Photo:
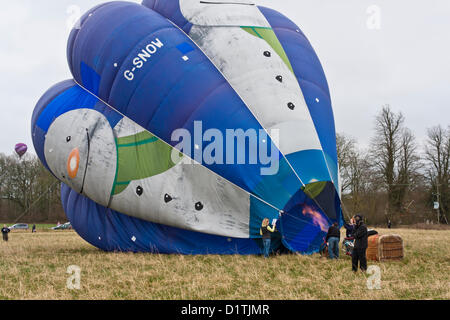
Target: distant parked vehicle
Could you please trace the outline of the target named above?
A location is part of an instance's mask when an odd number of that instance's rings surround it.
[[[66,222],[68,223],[61,224],[57,226],[50,228],[53,230],[61,230],[72,229],[71,223],[70,222]]]
[[[29,228],[28,224],[23,223],[20,223],[7,227],[11,230],[28,230]]]

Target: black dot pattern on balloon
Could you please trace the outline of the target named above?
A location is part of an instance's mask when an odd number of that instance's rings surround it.
[[[71,140],[71,136],[67,136],[66,138],[66,142],[70,142]]]
[[[204,207],[202,203],[201,202],[197,202],[195,205],[195,208],[197,211],[201,211]]]
[[[288,104],[288,108],[292,110],[294,110],[295,106],[292,102],[289,102]]]
[[[143,194],[143,188],[140,186],[139,185],[136,189],[136,193],[139,197],[140,196]]]
[[[283,81],[283,77],[280,75],[279,74],[276,78],[276,80],[279,80],[277,81],[281,82]]]
[[[166,203],[167,203],[171,201],[172,199],[172,197],[170,195],[166,194],[165,193],[164,200]]]
[[[267,51],[265,51],[264,54],[264,56],[269,57],[271,57],[271,52]]]

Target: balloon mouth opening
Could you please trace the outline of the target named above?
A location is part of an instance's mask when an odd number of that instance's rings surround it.
[[[74,148],[70,153],[67,162],[67,170],[69,178],[74,179],[77,175],[79,167],[79,163],[80,159],[79,152],[78,148]]]

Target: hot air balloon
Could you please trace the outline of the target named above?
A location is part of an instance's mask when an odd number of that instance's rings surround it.
[[[197,254],[261,254],[262,243],[259,231],[262,219],[267,218],[277,227],[271,249],[309,254],[318,251],[328,228],[334,222],[342,223],[334,120],[328,85],[321,64],[306,37],[292,21],[274,10],[257,6],[250,1],[144,0],[142,5],[126,2],[109,2],[93,8],[81,18],[79,26],[70,33],[67,49],[67,57],[73,80],[66,80],[50,88],[37,103],[32,118],[32,139],[38,156],[46,168],[61,181],[61,198],[66,215],[79,235],[93,245],[107,251],[122,251]]]
[[[26,153],[28,148],[26,144],[22,143],[19,143],[15,145],[15,152],[19,155],[19,159],[20,158]]]

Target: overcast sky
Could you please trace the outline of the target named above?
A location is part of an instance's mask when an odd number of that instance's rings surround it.
[[[299,25],[314,47],[323,65],[330,87],[337,130],[356,138],[362,147],[367,147],[373,134],[374,117],[383,104],[390,104],[394,111],[403,113],[408,127],[413,130],[419,142],[424,141],[427,128],[437,125],[448,126],[450,121],[450,0],[412,0],[261,0],[255,2],[282,12]],[[10,154],[17,142],[27,143],[33,153],[30,124],[33,109],[40,96],[53,84],[71,77],[66,60],[66,43],[70,29],[66,26],[73,21],[79,7],[82,13],[97,4],[106,1],[90,0],[15,0],[1,2],[0,19],[0,98],[2,111],[0,115],[0,152]]]

